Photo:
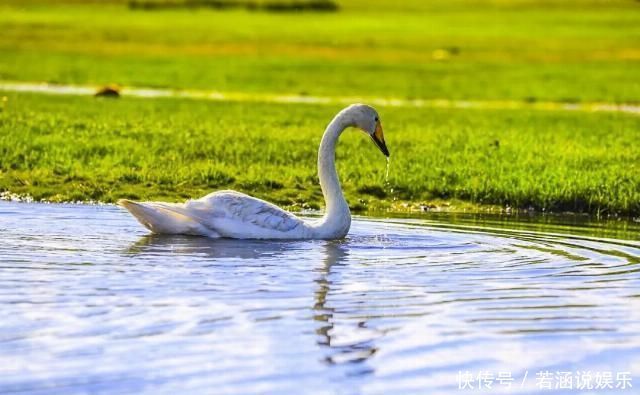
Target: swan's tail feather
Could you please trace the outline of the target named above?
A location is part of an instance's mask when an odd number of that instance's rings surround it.
[[[157,202],[136,202],[125,199],[121,199],[116,203],[126,209],[143,225],[154,233],[163,234],[184,234],[199,235],[211,237],[221,237],[218,233],[213,230],[206,227],[199,222],[185,210],[183,205]]]

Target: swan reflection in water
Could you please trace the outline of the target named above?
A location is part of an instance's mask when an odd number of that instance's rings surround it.
[[[353,328],[335,325],[339,318],[335,308],[331,306],[329,295],[338,286],[332,282],[332,275],[340,266],[348,264],[350,246],[349,240],[337,241],[276,241],[258,240],[212,239],[204,237],[150,234],[142,237],[127,249],[126,253],[137,255],[161,255],[169,253],[202,257],[206,259],[236,259],[238,264],[259,262],[283,258],[292,259],[285,255],[298,254],[303,263],[309,267],[309,271],[315,273],[314,305],[309,307],[313,311],[312,319],[319,324],[315,331],[318,336],[317,344],[329,350],[324,362],[331,365],[365,363],[377,350],[374,337],[368,336],[367,340],[346,344],[334,340],[341,337],[341,327],[353,332]],[[368,332],[366,318],[357,323],[357,330],[364,330]],[[356,374],[367,374],[374,371],[369,367],[357,369]],[[344,321],[350,324],[351,320]],[[314,262],[319,255],[319,260]]]
[[[271,259],[300,248],[304,242],[292,242],[256,240],[212,239],[206,237],[175,235],[148,234],[142,237],[126,251],[131,254],[152,254],[156,255],[174,253],[217,259],[226,258],[236,258],[248,260]]]

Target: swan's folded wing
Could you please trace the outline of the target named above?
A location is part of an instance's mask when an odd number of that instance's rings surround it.
[[[158,202],[136,202],[125,199],[120,199],[118,204],[124,207],[142,224],[154,233],[167,234],[180,234],[201,235],[211,237],[221,237],[216,232],[200,223],[190,215],[185,209],[183,204],[179,204]]]
[[[218,191],[199,199],[190,201],[185,204],[185,209],[202,224],[229,237],[236,237],[249,230],[247,227],[253,227],[269,231],[288,232],[302,224],[301,220],[291,213],[263,200],[233,191]]]

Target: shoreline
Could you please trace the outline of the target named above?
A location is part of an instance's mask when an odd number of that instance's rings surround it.
[[[553,211],[536,210],[532,208],[517,208],[509,207],[505,208],[495,205],[480,205],[469,202],[459,201],[455,204],[447,201],[438,201],[438,205],[432,203],[400,202],[390,207],[385,207],[375,204],[365,210],[349,206],[353,215],[379,218],[383,215],[390,218],[419,218],[431,215],[485,215],[506,217],[552,218],[566,218],[582,219],[594,221],[627,221],[631,223],[640,223],[640,213],[627,215],[609,214],[599,215],[587,212]],[[93,200],[55,201],[44,199],[34,199],[31,195],[13,193],[9,191],[1,191],[0,196],[0,202],[22,203],[29,204],[80,205],[111,206],[118,206],[117,202],[109,202]],[[293,205],[278,205],[282,208],[293,213],[301,213],[307,215],[322,215],[323,210],[306,208],[294,203]],[[190,199],[178,200],[168,199],[172,202],[186,201]]]

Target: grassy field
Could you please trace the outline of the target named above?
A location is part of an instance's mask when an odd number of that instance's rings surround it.
[[[200,195],[219,188],[235,188],[296,208],[319,208],[323,202],[316,176],[316,152],[324,126],[340,107],[302,105],[225,103],[178,99],[109,99],[5,93],[8,99],[0,119],[0,190],[32,194],[36,199],[113,201],[119,198],[179,200]],[[453,199],[458,208],[470,207],[462,201],[561,211],[565,210],[628,214],[640,214],[640,151],[634,143],[640,138],[640,117],[625,115],[513,111],[455,110],[384,108],[380,110],[392,154],[389,181],[385,182],[386,160],[366,137],[354,131],[343,135],[337,152],[338,167],[351,207],[361,210],[387,208],[402,209],[402,203],[439,204]]]
[[[342,9],[334,13],[278,13],[235,11],[190,10],[142,11],[129,9],[124,2],[79,5],[53,1],[0,1],[0,79],[50,81],[62,83],[113,83],[154,87],[207,88],[236,91],[345,95],[356,94],[415,98],[498,99],[637,102],[640,98],[640,3],[632,0],[482,1],[341,1]]]
[[[132,10],[125,1],[0,0],[0,81],[44,81],[60,83],[208,89],[237,92],[442,99],[640,103],[640,2],[629,0],[406,1],[360,0],[339,1],[340,11],[322,13],[286,13],[173,9],[154,11]],[[132,99],[111,100],[3,92],[8,101],[0,103],[0,190],[56,201],[77,200],[113,201],[119,198],[182,200],[220,188],[236,188],[294,208],[322,206],[315,170],[316,149],[324,126],[339,108],[333,105],[204,102],[185,99]],[[481,205],[640,216],[640,116],[579,112],[418,109],[407,108],[380,108],[392,158],[388,183],[384,178],[386,162],[369,141],[356,133],[345,134],[338,152],[339,170],[351,206],[360,210],[426,205],[476,209]]]

